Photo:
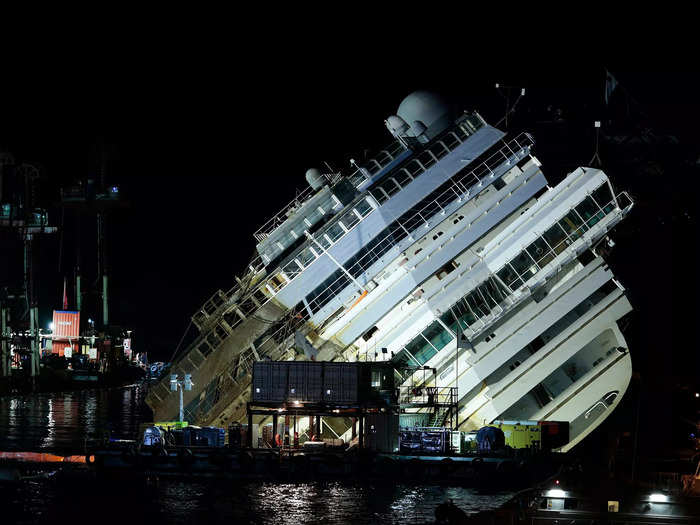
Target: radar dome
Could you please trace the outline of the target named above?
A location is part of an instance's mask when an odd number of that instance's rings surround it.
[[[403,99],[397,111],[397,115],[406,123],[410,124],[412,129],[417,128],[414,123],[419,122],[427,128],[429,134],[433,136],[443,130],[449,122],[449,110],[448,106],[441,97],[433,93],[425,91],[415,91]],[[414,133],[409,132],[410,135]]]
[[[394,136],[401,135],[410,127],[401,117],[394,115],[388,117],[386,121],[386,125],[389,130]]]
[[[325,179],[319,170],[315,168],[311,168],[306,171],[306,179],[309,184],[313,190],[317,190],[323,187],[325,183]]]

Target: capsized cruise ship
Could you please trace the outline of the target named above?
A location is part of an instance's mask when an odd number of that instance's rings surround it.
[[[406,97],[385,124],[393,139],[369,161],[353,162],[345,173],[306,172],[307,188],[255,233],[256,253],[244,274],[229,291],[217,291],[192,318],[200,334],[176,360],[170,373],[192,375],[193,389],[185,392],[185,418],[192,423],[221,426],[245,420],[253,363],[259,360],[392,361],[398,370],[432,369],[425,386],[458,389],[458,429],[474,430],[495,420],[569,421],[569,442],[561,450],[566,451],[582,440],[614,410],[627,388],[632,373],[630,354],[617,322],[632,309],[624,290],[600,254],[613,244],[607,235],[634,205],[627,193],[615,190],[607,175],[599,169],[578,167],[555,186],[549,186],[534,152],[535,140],[529,133],[511,136],[489,125],[476,111],[454,115],[437,95],[419,91]],[[179,412],[179,394],[170,390],[168,376],[150,390],[147,400],[157,421],[174,419]]]

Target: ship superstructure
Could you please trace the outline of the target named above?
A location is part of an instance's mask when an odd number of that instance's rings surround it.
[[[186,418],[193,423],[222,425],[245,418],[253,361],[315,358],[324,361],[390,361],[408,371],[399,381],[410,381],[410,366],[436,369],[425,385],[441,388],[459,387],[459,430],[473,430],[496,419],[570,421],[570,441],[562,450],[571,448],[605,419],[623,396],[631,376],[631,359],[617,321],[632,309],[621,286],[599,254],[598,244],[609,242],[606,235],[634,206],[626,192],[615,193],[606,174],[597,169],[579,167],[553,188],[548,185],[533,151],[534,139],[526,132],[512,137],[487,124],[477,112],[453,116],[439,98],[423,91],[409,95],[385,124],[395,139],[369,161],[354,163],[347,173],[306,172],[309,187],[255,233],[257,255],[232,290],[217,292],[192,318],[200,333],[173,366],[172,374],[192,374],[193,390],[185,393]],[[150,390],[147,400],[157,419],[168,420],[177,414],[179,400],[166,379]]]

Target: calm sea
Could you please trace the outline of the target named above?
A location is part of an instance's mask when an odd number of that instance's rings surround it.
[[[153,482],[97,478],[86,471],[70,474],[58,472],[53,476],[0,485],[1,523],[56,523],[87,524],[120,523],[126,525],[138,523],[274,523],[278,524],[329,523],[432,523],[436,506],[449,499],[468,513],[499,507],[510,497],[509,493],[483,493],[469,488],[397,483],[347,482],[320,482],[305,483],[196,481],[164,479]],[[99,437],[108,431],[113,437],[134,438],[140,423],[150,419],[150,412],[144,402],[145,389],[139,386],[121,388],[73,392],[0,397],[0,450],[47,451],[62,453],[82,453],[85,437]]]

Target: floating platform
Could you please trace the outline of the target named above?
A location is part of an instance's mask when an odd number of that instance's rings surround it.
[[[124,446],[99,449],[90,452],[96,469],[103,474],[144,474],[148,475],[218,477],[243,480],[256,479],[271,479],[298,480],[326,478],[336,479],[349,478],[387,478],[463,484],[490,483],[506,486],[528,486],[554,474],[563,460],[559,454],[539,454],[526,457],[490,455],[431,456],[378,453],[366,450],[336,451],[332,450],[308,451],[297,449],[246,449],[199,447],[178,447],[171,449],[155,448],[151,449]]]

